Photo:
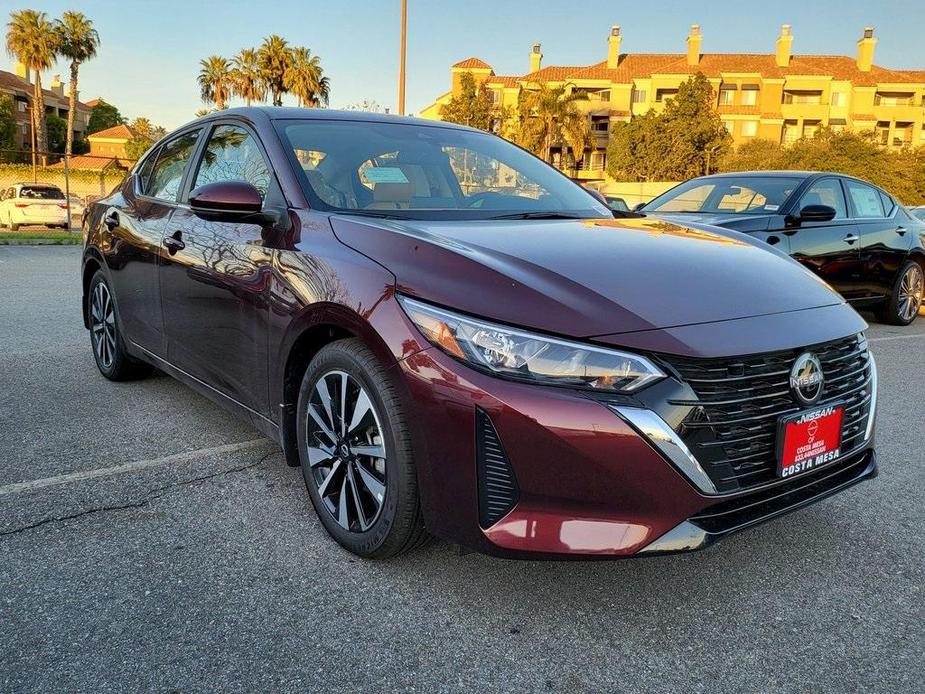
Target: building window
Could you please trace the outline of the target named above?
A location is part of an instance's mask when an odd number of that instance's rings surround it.
[[[757,99],[759,90],[758,85],[750,84],[742,86],[741,104],[744,106],[753,106],[757,105]]]
[[[611,99],[611,92],[608,88],[607,90],[601,90],[599,93],[599,97],[601,101],[605,102],[609,102]]]
[[[791,90],[783,92],[783,104],[821,104],[822,91],[801,91]]]
[[[846,123],[845,119],[830,119],[829,124],[829,128],[834,132],[840,132],[844,130],[846,126]]]
[[[27,107],[26,103],[22,101],[18,101],[17,103],[19,112],[25,112]]]
[[[797,126],[797,122],[793,120],[789,120],[784,123],[782,130],[782,143],[786,144],[790,144],[797,141],[799,138],[799,131]]]
[[[741,135],[744,137],[754,137],[757,133],[758,125],[758,121],[752,120],[747,121],[743,121],[741,125]]]
[[[815,138],[818,133],[820,129],[820,121],[805,121],[803,126],[802,137],[805,139],[811,139]]]
[[[875,131],[875,136],[878,143],[885,146],[889,144],[889,135],[890,123],[886,121],[881,121],[876,124]]]
[[[501,95],[500,90],[491,90],[490,92],[491,96],[491,100],[493,104],[498,104],[501,100]]]
[[[634,89],[632,93],[632,104],[643,104],[647,102],[647,94],[646,90]]]
[[[914,106],[914,93],[881,92],[875,94],[874,104],[880,106]]]
[[[735,86],[724,86],[720,88],[719,95],[719,105],[733,105],[736,90]]]
[[[730,120],[722,120],[723,124],[725,128],[730,135],[734,134],[734,121]]]
[[[831,92],[831,106],[836,107],[843,107],[846,105],[847,97],[846,93],[842,92]]]
[[[656,92],[656,102],[664,102],[673,98],[677,95],[679,89],[658,89]]]

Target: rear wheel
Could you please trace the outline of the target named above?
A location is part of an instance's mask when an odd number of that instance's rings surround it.
[[[902,268],[889,298],[877,311],[877,318],[882,322],[895,325],[909,325],[915,320],[922,305],[925,294],[925,275],[921,266],[915,261],[909,261]]]
[[[90,282],[88,308],[91,342],[96,363],[101,374],[109,380],[118,381],[132,380],[145,377],[151,373],[151,367],[132,358],[126,351],[123,339],[119,330],[114,299],[109,285],[102,271],[97,271]]]
[[[302,382],[297,409],[297,432],[302,472],[311,500],[320,520],[330,535],[348,550],[362,557],[385,558],[405,552],[423,543],[427,537],[422,520],[410,436],[397,392],[391,377],[361,340],[349,339],[332,343],[322,349],[309,365]]]

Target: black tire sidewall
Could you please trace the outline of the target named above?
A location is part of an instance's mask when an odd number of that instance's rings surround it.
[[[383,390],[389,386],[382,381],[389,376],[379,371],[371,371],[363,358],[372,356],[357,340],[343,340],[331,344],[321,350],[306,370],[301,384],[297,408],[296,430],[302,474],[313,506],[320,520],[330,535],[351,552],[366,557],[392,554],[391,547],[404,544],[404,539],[395,537],[396,533],[403,534],[408,530],[396,524],[400,506],[410,501],[409,497],[417,494],[416,484],[409,482],[409,473],[413,477],[413,469],[409,461],[410,451],[408,444],[397,440],[396,431],[400,424],[396,419],[394,398],[387,404],[383,397]],[[309,401],[316,382],[324,374],[337,369],[348,374],[360,383],[371,399],[378,415],[387,453],[386,480],[386,493],[379,516],[371,528],[364,532],[350,532],[341,527],[320,499],[307,454],[307,438],[306,423]]]
[[[111,286],[102,270],[98,270],[94,275],[89,284],[87,305],[88,321],[91,325],[91,344],[94,360],[101,374],[108,379],[116,381],[128,379],[135,376],[135,371],[139,370],[136,363],[131,358],[126,351],[120,327],[120,322],[116,298]],[[108,290],[113,307],[114,326],[116,342],[112,364],[107,368],[101,363],[93,340],[91,319],[90,315],[94,291],[99,284],[104,284]]]

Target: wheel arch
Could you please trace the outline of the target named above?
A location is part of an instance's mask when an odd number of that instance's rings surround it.
[[[106,266],[101,254],[96,249],[91,247],[85,251],[82,267],[81,283],[82,291],[82,312],[84,327],[89,330],[88,302],[89,287],[93,277],[97,271],[101,270],[105,271]]]

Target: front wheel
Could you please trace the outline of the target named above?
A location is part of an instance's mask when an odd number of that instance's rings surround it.
[[[410,435],[398,393],[391,376],[367,347],[356,338],[334,342],[324,347],[310,363],[302,380],[297,409],[297,433],[302,473],[315,511],[328,533],[345,548],[363,558],[384,558],[398,555],[423,543],[427,537],[422,520]]]
[[[91,341],[95,361],[101,374],[108,379],[114,381],[125,381],[144,377],[150,374],[151,367],[132,358],[126,351],[124,341],[119,330],[113,294],[103,272],[99,269],[92,278],[89,289],[88,313]]]
[[[923,302],[923,295],[925,295],[925,278],[922,267],[915,261],[908,261],[902,268],[889,298],[877,311],[877,318],[882,322],[895,325],[909,325],[916,319]]]

